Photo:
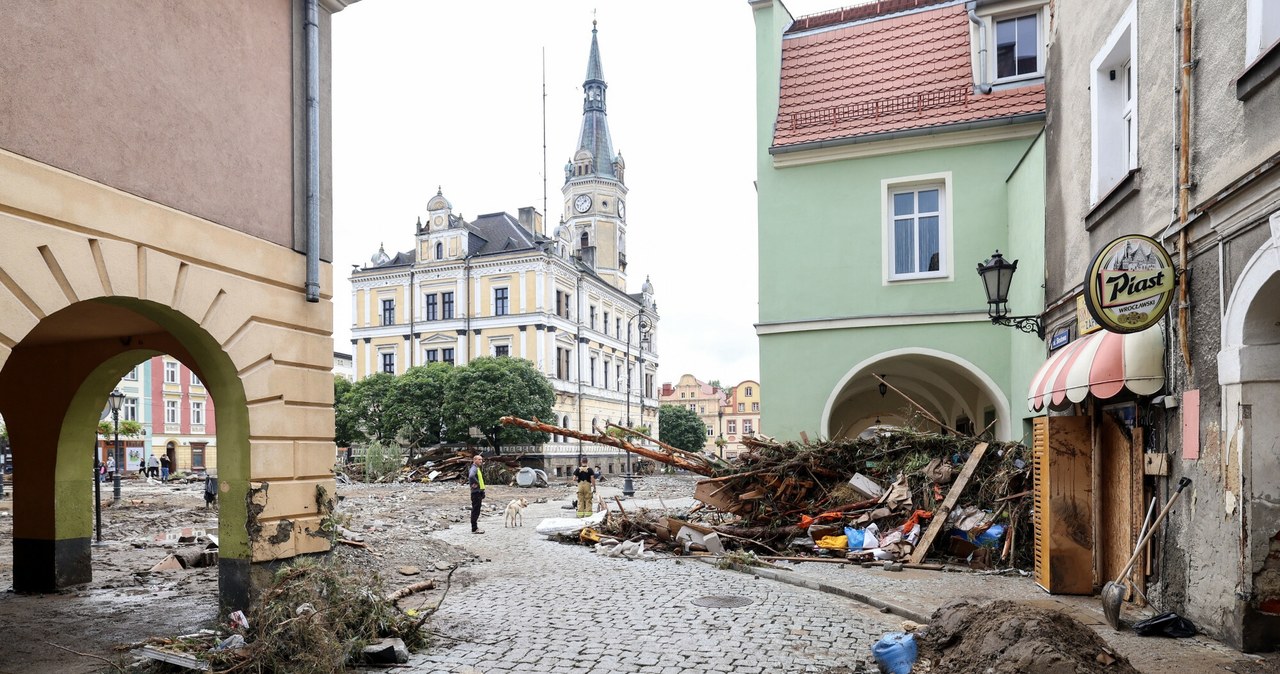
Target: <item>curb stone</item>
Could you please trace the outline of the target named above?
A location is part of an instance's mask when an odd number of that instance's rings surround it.
[[[929,623],[930,617],[914,610],[888,601],[832,584],[812,579],[794,571],[781,571],[749,566],[731,562],[727,565],[733,570],[759,577],[847,598],[922,624]],[[698,560],[711,565],[718,565],[721,559],[698,556]]]

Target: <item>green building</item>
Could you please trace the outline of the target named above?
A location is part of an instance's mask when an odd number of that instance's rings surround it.
[[[756,31],[760,315],[758,325],[763,390],[768,392],[762,424],[778,437],[795,438],[801,432],[834,438],[856,435],[874,425],[901,425],[914,417],[968,432],[988,429],[999,439],[1024,438],[1028,384],[1045,357],[1044,344],[1034,333],[993,325],[976,266],[997,251],[1020,262],[1007,299],[1011,313],[1039,314],[1043,307],[1045,166],[1045,4],[937,2],[875,3],[794,19],[779,0],[752,0]]]

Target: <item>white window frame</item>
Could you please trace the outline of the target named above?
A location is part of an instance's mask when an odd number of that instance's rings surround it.
[[[194,371],[189,371],[190,382],[191,387],[204,387],[202,382]]]
[[[205,423],[205,416],[204,401],[200,400],[190,400],[190,411],[191,425],[196,426],[203,426]]]
[[[177,362],[169,361],[164,361],[164,367],[163,380],[165,384],[175,384],[179,383],[179,365]]]
[[[1131,3],[1090,64],[1091,150],[1090,203],[1096,204],[1138,166],[1141,127],[1139,109],[1140,80],[1136,3]],[[1115,80],[1111,79],[1112,70],[1116,73]]]
[[[1252,64],[1261,55],[1280,39],[1280,0],[1247,0],[1247,12],[1245,58],[1245,65]]]
[[[953,226],[952,171],[881,179],[882,269],[882,285],[922,282],[936,282],[953,280],[954,272],[952,261],[954,257],[952,230]],[[894,253],[895,247],[892,204],[892,196],[897,193],[932,188],[939,188],[939,270],[899,274],[894,272]]]
[[[1047,4],[1038,0],[1000,6],[999,11],[983,16],[987,35],[986,43],[987,81],[993,85],[999,85],[1037,79],[1041,79],[1045,76],[1047,52],[1046,48]],[[1036,15],[1037,45],[1037,68],[1034,72],[999,78],[996,51],[997,44],[996,29],[997,22],[1030,15]]]
[[[126,397],[122,406],[120,415],[122,419],[130,421],[138,421],[138,405],[139,401],[137,397]]]
[[[397,362],[395,349],[382,349],[378,351],[378,367],[377,372],[384,373],[388,373],[386,369],[386,357],[390,356],[390,363],[392,370],[389,374],[396,374]]]
[[[164,401],[165,424],[180,424],[179,401],[175,399],[168,399]]]

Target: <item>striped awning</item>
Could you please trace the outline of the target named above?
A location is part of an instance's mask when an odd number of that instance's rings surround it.
[[[1058,408],[1083,401],[1090,392],[1099,399],[1111,398],[1126,388],[1138,395],[1152,395],[1164,386],[1164,337],[1162,327],[1158,324],[1141,332],[1123,334],[1101,331],[1090,334],[1067,345],[1048,359],[1033,378],[1028,396],[1031,411],[1039,411],[1047,407]]]

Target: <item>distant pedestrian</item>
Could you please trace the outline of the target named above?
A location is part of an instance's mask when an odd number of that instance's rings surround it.
[[[484,460],[480,454],[476,454],[473,458],[473,463],[468,473],[468,481],[471,491],[472,508],[471,513],[471,528],[473,534],[483,534],[484,532],[478,528],[478,523],[482,502],[485,497],[485,483],[482,468]]]
[[[167,482],[170,474],[170,460],[167,453],[160,457],[160,469],[162,482]]]
[[[595,472],[590,468],[588,459],[582,458],[580,467],[576,469],[573,474],[577,481],[577,490],[578,498],[577,513],[579,517],[590,517],[593,511],[592,503],[596,477]]]
[[[600,482],[603,478],[602,468],[597,464],[594,469],[596,482]]]
[[[151,454],[147,461],[147,473],[150,477],[158,479],[160,476],[160,463],[158,458],[155,454]]]
[[[106,463],[106,480],[113,480],[115,476],[116,466],[114,456],[109,456]]]

